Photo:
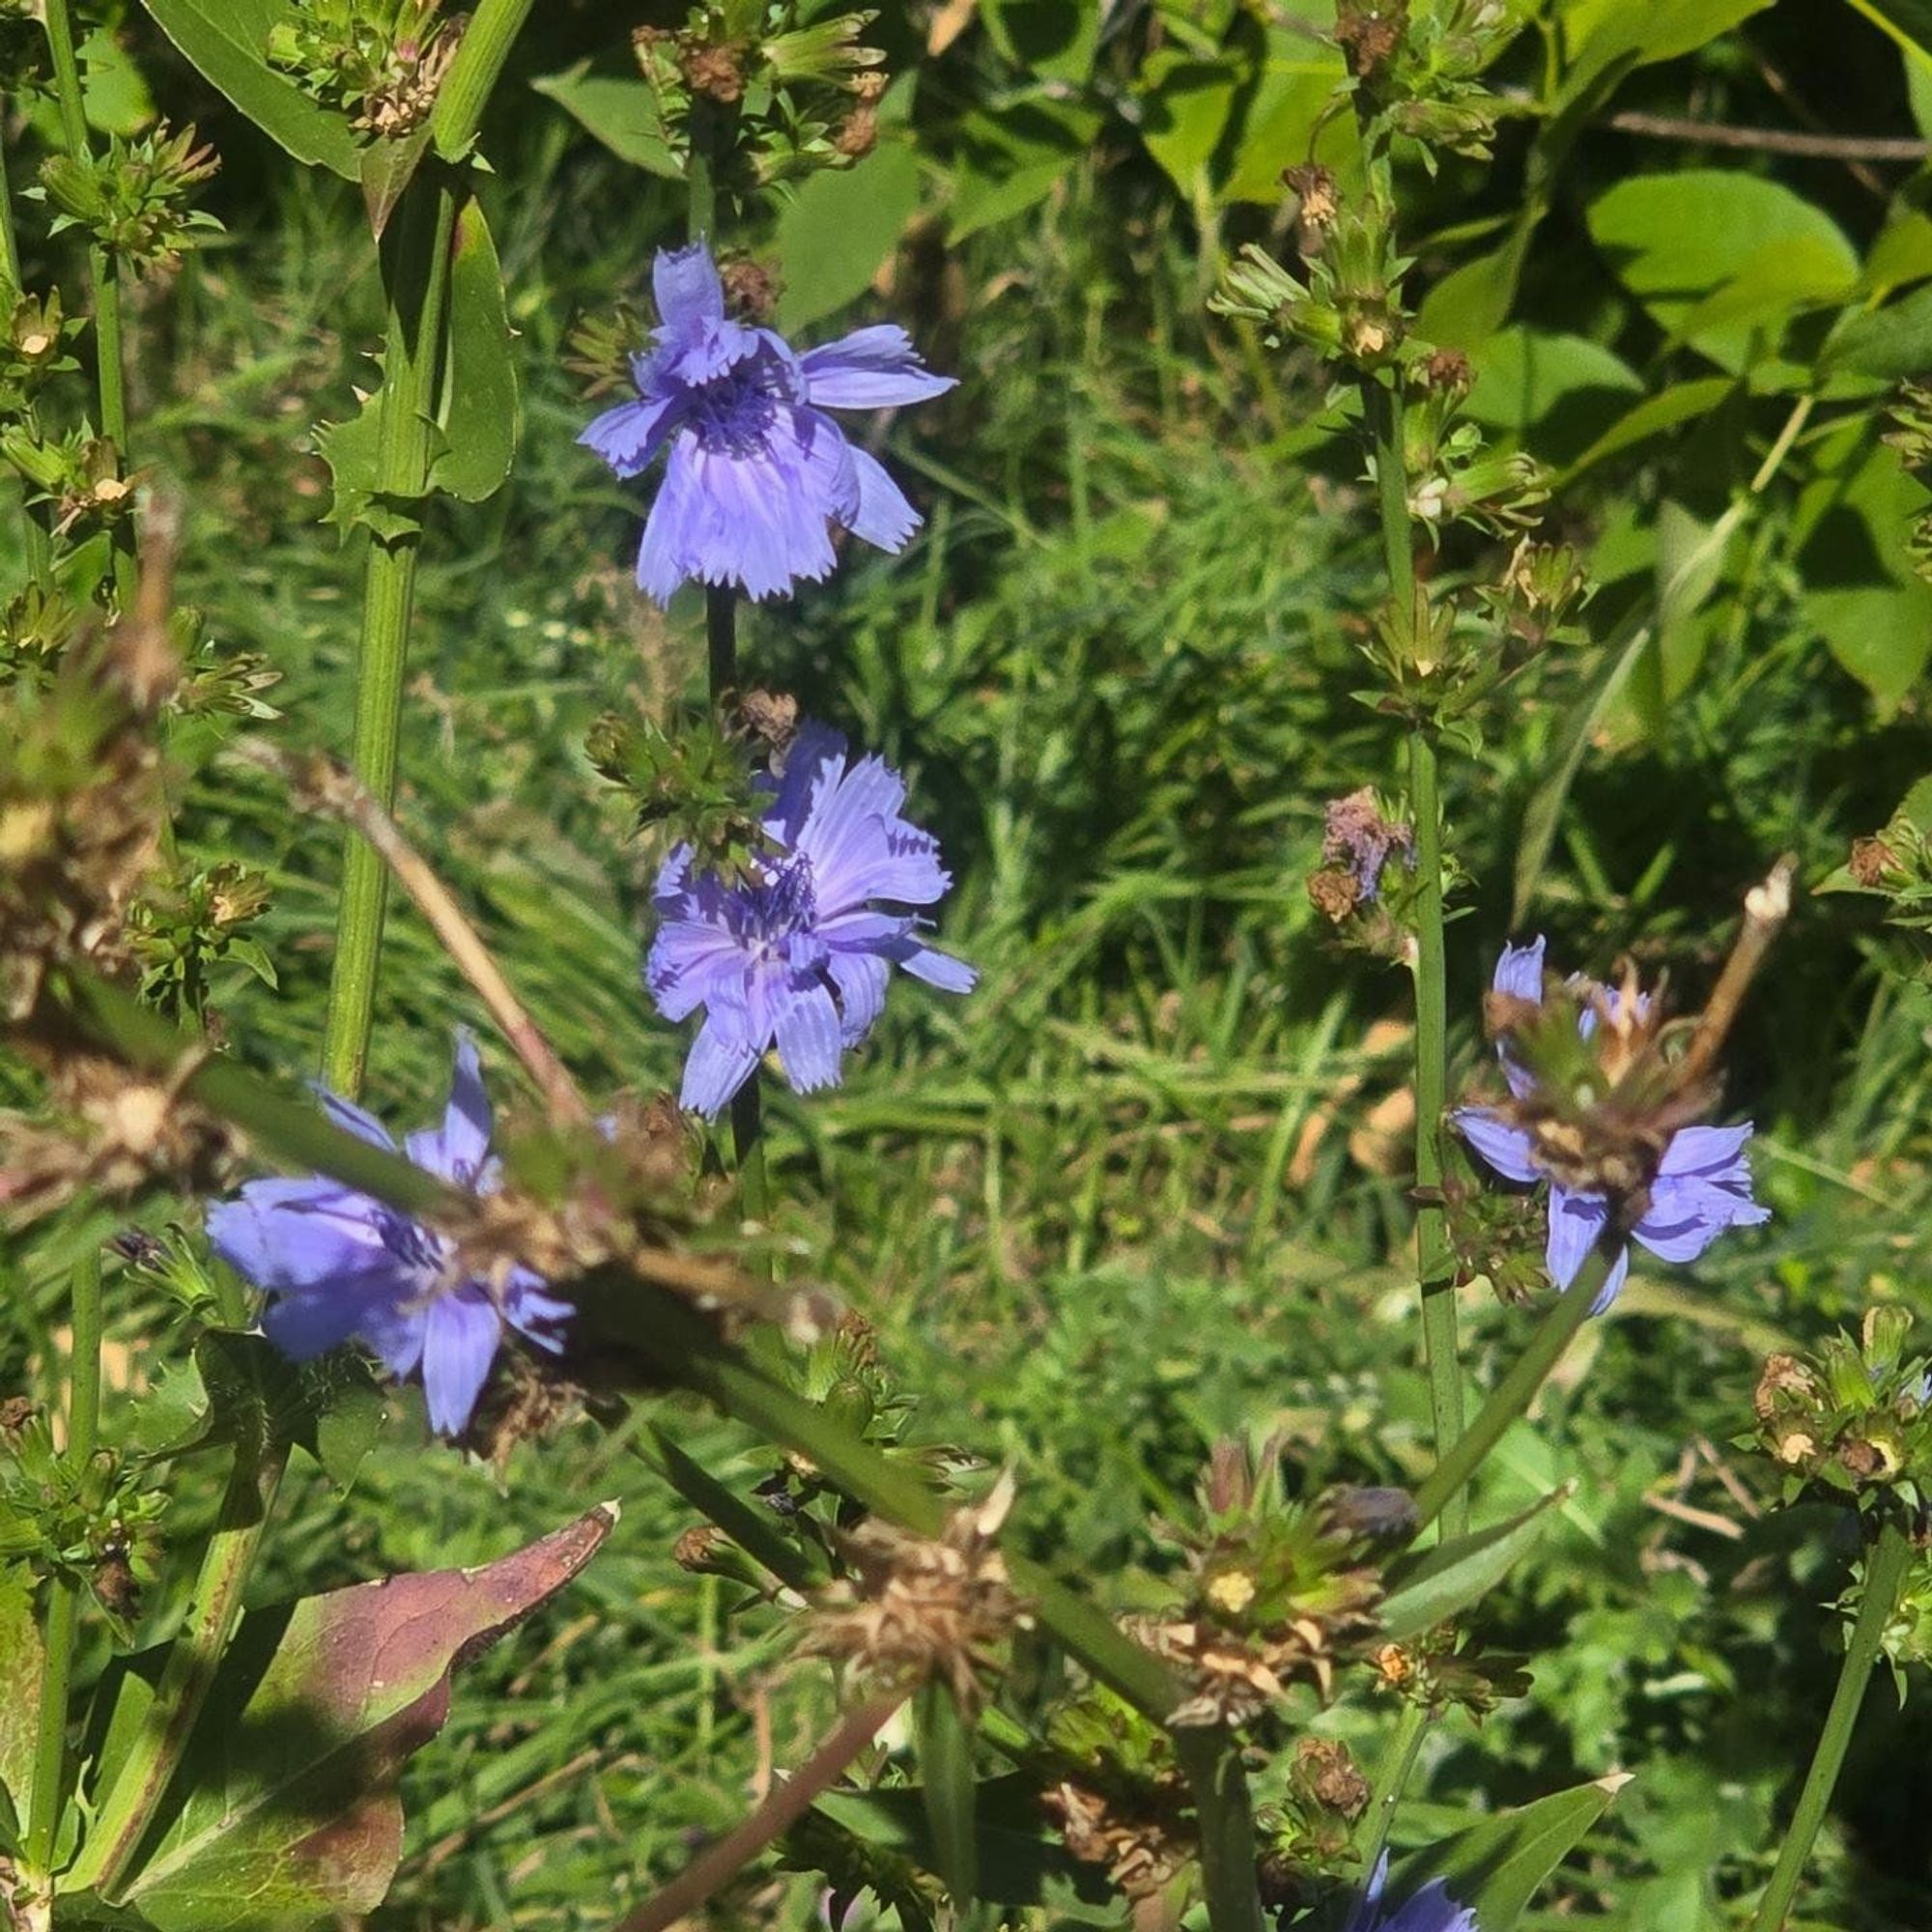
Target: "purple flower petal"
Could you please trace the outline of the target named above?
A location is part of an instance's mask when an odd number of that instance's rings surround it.
[[[858,492],[854,513],[844,521],[854,535],[889,554],[898,554],[921,526],[922,518],[883,466],[867,451],[856,447],[852,450]]]
[[[948,881],[935,839],[903,818],[904,781],[876,756],[848,763],[843,738],[821,724],[806,720],[790,746],[762,825],[775,850],[751,880],[693,874],[689,848],[674,850],[660,871],[652,901],[663,919],[645,963],[644,982],[663,1015],[677,1020],[702,1008],[706,1017],[685,1067],[681,1102],[713,1118],[775,1044],[788,1081],[802,1094],[838,1084],[840,1049],[858,1044],[879,1016],[891,963],[946,991],[965,992],[977,981],[972,968],[925,944],[912,917],[874,903],[924,904],[940,896]]]
[[[662,319],[651,352],[632,359],[639,397],[602,413],[580,438],[622,476],[636,475],[668,444],[668,458],[639,553],[638,583],[661,605],[687,580],[740,586],[753,599],[775,596],[829,573],[835,560],[829,526],[835,524],[888,551],[901,548],[920,521],[903,495],[871,456],[853,450],[824,406],[866,407],[920,401],[952,385],[922,369],[904,332],[889,325],[866,328],[800,357],[775,330],[748,327],[725,317],[721,283],[707,248],[699,242],[657,258],[654,276]]]
[[[1451,1123],[1490,1166],[1505,1179],[1520,1183],[1531,1183],[1540,1177],[1532,1159],[1530,1139],[1526,1131],[1508,1124],[1487,1108],[1461,1108],[1451,1113]]]
[[[431,1427],[440,1434],[458,1435],[467,1427],[500,1343],[501,1325],[496,1309],[482,1290],[466,1286],[440,1295],[429,1308],[422,1350],[423,1382]]]
[[[884,324],[858,328],[838,341],[808,351],[800,358],[810,401],[820,407],[863,409],[896,407],[929,399],[955,387],[955,379],[933,374],[923,368],[908,334],[896,325]]]
[[[492,1110],[482,1082],[479,1059],[474,1038],[466,1031],[459,1033],[451,1090],[441,1127],[411,1133],[405,1141],[409,1157],[418,1166],[457,1185],[474,1188],[485,1167],[492,1131]]]
[[[337,1126],[384,1151],[397,1151],[395,1142],[380,1122],[362,1108],[328,1092],[318,1084],[313,1089],[326,1113]]]
[[[245,1279],[267,1290],[296,1290],[365,1269],[371,1258],[384,1252],[379,1234],[371,1223],[369,1200],[328,1179],[261,1179],[245,1184],[236,1200],[211,1206],[206,1228],[214,1252]]]
[[[1556,1287],[1566,1290],[1576,1278],[1608,1218],[1608,1206],[1603,1195],[1574,1193],[1552,1184],[1549,1195],[1546,1265]],[[1614,1261],[1604,1285],[1591,1303],[1591,1314],[1601,1314],[1615,1300],[1628,1275],[1629,1252],[1627,1243]]]
[[[382,1255],[358,1273],[346,1271],[320,1283],[276,1295],[264,1310],[261,1325],[268,1338],[294,1361],[305,1361],[340,1346],[362,1329],[373,1309],[394,1300],[399,1293],[407,1293],[407,1283],[399,1286],[396,1266],[389,1257]]]
[[[1538,1004],[1542,1004],[1546,939],[1541,934],[1523,947],[1505,946],[1492,974],[1492,989],[1515,998]]]
[[[776,1004],[775,1040],[788,1084],[799,1094],[810,1093],[838,1084],[841,1033],[838,1012],[830,992],[816,983],[787,991]]]
[[[696,1038],[686,1064],[680,1094],[680,1105],[714,1120],[757,1065],[762,1044],[752,1045],[747,1028],[720,1018],[720,1009],[713,1009]]]
[[[680,250],[659,250],[653,266],[653,291],[663,330],[676,336],[692,335],[723,323],[724,316],[723,286],[706,241],[701,236]]]
[[[636,400],[616,406],[596,417],[578,438],[579,444],[594,449],[620,478],[630,478],[644,469],[660,451],[676,425],[675,415],[681,399],[669,396],[653,401]]]

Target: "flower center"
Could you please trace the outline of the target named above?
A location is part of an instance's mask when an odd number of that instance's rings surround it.
[[[740,901],[740,933],[748,948],[758,955],[795,967],[810,966],[822,951],[815,932],[817,914],[813,877],[810,859],[796,852],[774,862],[761,881],[748,889]]]
[[[763,446],[781,402],[792,400],[792,384],[781,360],[762,347],[757,352],[692,392],[688,424],[706,447],[727,453],[744,455]]]

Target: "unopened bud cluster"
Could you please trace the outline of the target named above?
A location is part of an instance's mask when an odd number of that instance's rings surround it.
[[[407,136],[426,121],[461,39],[465,17],[440,18],[441,0],[309,0],[307,5],[287,11],[270,31],[267,53],[270,64],[286,71],[314,99],[349,113],[354,128],[385,140]]]
[[[49,233],[76,227],[135,272],[171,268],[183,251],[221,225],[213,215],[189,206],[190,196],[219,169],[213,148],[199,143],[193,127],[172,132],[165,124],[131,140],[115,136],[102,154],[54,155],[42,164],[40,194],[56,210]]]
[[[688,159],[696,146],[727,151],[710,157],[728,187],[762,186],[822,169],[847,167],[871,150],[877,138],[877,107],[885,90],[882,53],[861,40],[874,14],[854,12],[811,19],[812,9],[796,3],[770,7],[759,0],[718,0],[693,8],[681,28],[640,27],[633,37],[639,64],[654,94],[665,136],[674,153]]]
[[[1768,1357],[1752,1401],[1757,1428],[1747,1441],[1760,1448],[1782,1473],[1787,1502],[1812,1484],[1854,1496],[1863,1510],[1893,1497],[1916,1517],[1927,1504],[1927,1478],[1932,1475],[1932,1359],[1906,1353],[1914,1322],[1907,1310],[1890,1305],[1867,1311],[1857,1339],[1840,1333],[1806,1359],[1780,1352]]]
[[[1433,170],[1437,150],[1476,159],[1488,158],[1495,123],[1495,100],[1479,77],[1520,29],[1520,11],[1500,0],[1448,0],[1448,4],[1411,5],[1409,0],[1339,0],[1335,35],[1354,82],[1402,138],[1417,145]]]
[[[1324,1508],[1290,1502],[1285,1495],[1277,1445],[1271,1442],[1253,1453],[1234,1442],[1218,1445],[1201,1490],[1202,1525],[1178,1536],[1188,1555],[1192,1582],[1178,1615],[1136,1625],[1136,1634],[1181,1674],[1192,1692],[1168,1719],[1180,1727],[1245,1723],[1279,1704],[1292,1683],[1308,1683],[1326,1698],[1339,1664],[1360,1654],[1374,1633],[1381,1587],[1378,1569],[1366,1558],[1367,1539],[1353,1523]]]

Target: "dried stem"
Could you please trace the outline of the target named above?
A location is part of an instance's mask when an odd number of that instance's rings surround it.
[[[1745,993],[1790,912],[1795,861],[1787,856],[1778,860],[1764,882],[1746,895],[1744,922],[1725,965],[1700,1017],[1690,1047],[1674,1068],[1680,1087],[1690,1088],[1709,1071],[1734,1022]]]
[[[595,1117],[557,1053],[517,996],[484,942],[454,896],[385,809],[347,770],[319,758],[305,766],[271,750],[249,746],[246,754],[293,783],[313,805],[349,824],[385,865],[420,913],[455,965],[482,1000],[491,1016],[542,1093],[553,1123],[561,1127],[591,1125]]]

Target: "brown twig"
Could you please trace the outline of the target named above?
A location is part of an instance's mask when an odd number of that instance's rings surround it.
[[[875,1698],[847,1714],[810,1758],[733,1830],[700,1855],[689,1867],[613,1927],[611,1932],[662,1932],[696,1910],[802,1815],[854,1761],[901,1704],[902,1696]]]
[[[1699,1019],[1689,1049],[1674,1070],[1681,1091],[1692,1089],[1709,1069],[1727,1036],[1750,981],[1789,914],[1795,861],[1788,856],[1779,859],[1764,881],[1746,895],[1744,922],[1724,967]]]
[[[1644,137],[1682,141],[1706,146],[1787,156],[1849,161],[1892,161],[1918,163],[1932,157],[1932,143],[1914,137],[1859,136],[1729,126],[1637,111],[1621,111],[1608,118],[1611,128]]]
[[[240,748],[243,753],[292,783],[318,808],[345,821],[366,840],[389,869],[479,998],[543,1094],[554,1125],[580,1127],[591,1125],[594,1117],[563,1063],[519,999],[453,895],[407,838],[388,812],[343,766],[320,756],[301,762],[270,748],[250,744]]]

